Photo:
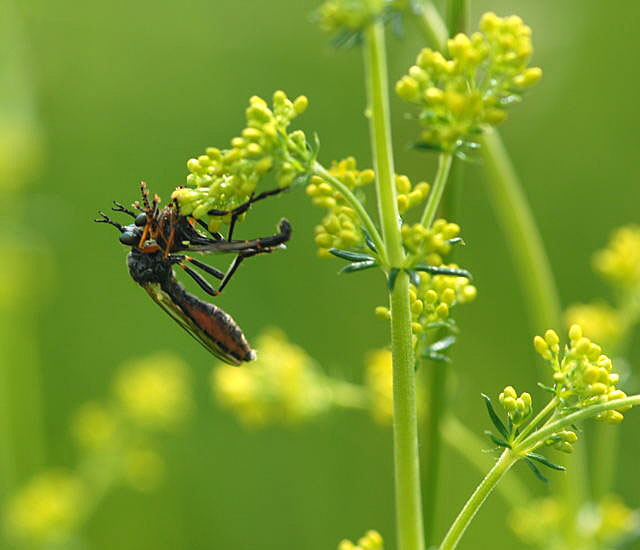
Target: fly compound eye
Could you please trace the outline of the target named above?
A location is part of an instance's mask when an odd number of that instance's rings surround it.
[[[148,220],[147,219],[147,214],[145,213],[140,213],[135,219],[134,224],[138,227],[142,227],[146,225]]]
[[[122,244],[132,246],[136,245],[140,239],[139,235],[136,234],[130,231],[125,231],[120,234],[119,239]]]

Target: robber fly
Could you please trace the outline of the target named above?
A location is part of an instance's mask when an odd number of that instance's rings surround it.
[[[220,308],[202,300],[187,291],[175,278],[173,266],[181,267],[198,285],[204,292],[216,297],[225,287],[243,260],[254,255],[271,252],[284,246],[291,236],[291,224],[285,219],[280,220],[277,234],[251,240],[232,240],[233,230],[238,218],[255,202],[285,190],[278,189],[253,196],[246,202],[231,210],[210,210],[209,215],[232,215],[226,240],[221,234],[213,232],[208,236],[195,225],[206,229],[206,224],[191,217],[181,215],[176,200],[161,208],[157,195],[150,201],[147,186],[141,183],[142,201],[134,203],[135,212],[114,201],[113,211],[125,213],[133,218],[133,224],[122,225],[112,220],[102,212],[96,222],[110,224],[120,231],[119,241],[123,244],[132,247],[126,259],[130,275],[172,318],[216,357],[229,364],[238,365],[256,358],[255,351],[251,349],[242,331],[232,317]],[[237,254],[227,271],[223,272],[186,254],[193,251],[207,253],[232,253]],[[188,263],[221,281],[216,290],[205,278],[189,267]]]

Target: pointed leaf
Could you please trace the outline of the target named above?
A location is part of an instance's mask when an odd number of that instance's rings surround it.
[[[551,393],[555,393],[555,389],[552,387],[545,385],[542,383],[538,382],[537,385],[544,390]]]
[[[544,476],[533,462],[527,458],[523,458],[532,471],[536,477],[540,480],[545,483],[548,483],[548,479]]]
[[[445,329],[449,330],[457,335],[459,333],[459,329],[453,318],[449,318],[449,319],[432,322],[427,324],[425,328],[427,330],[441,329]]]
[[[509,434],[505,426],[498,416],[494,410],[492,405],[491,400],[486,394],[481,394],[485,402],[486,407],[490,418],[492,422],[501,435],[503,436],[505,440],[509,440]]]
[[[398,268],[391,268],[389,272],[388,279],[387,283],[389,291],[393,291],[395,284],[395,282],[400,271]]]
[[[418,273],[414,270],[406,269],[408,270],[404,270],[408,273],[411,283],[417,288],[420,284],[420,277]]]
[[[377,266],[377,263],[372,260],[370,261],[365,261],[353,263],[348,264],[341,269],[338,273],[340,274],[344,273],[346,274],[364,270]]]
[[[450,335],[442,339],[429,346],[429,349],[438,352],[443,351],[448,349],[454,345],[457,339],[455,335]]]
[[[538,453],[530,452],[526,456],[531,459],[535,460],[548,467],[555,470],[561,471],[565,471],[566,467],[553,463],[544,456]]]
[[[505,441],[501,439],[494,435],[491,431],[487,430],[484,431],[485,435],[486,435],[491,439],[493,443],[501,447],[510,448],[510,445]]]
[[[360,227],[361,231],[363,235],[365,243],[369,249],[376,253],[378,252],[376,247],[370,235],[367,230],[363,227]]]
[[[456,268],[443,267],[439,266],[433,266],[425,264],[418,264],[413,267],[416,271],[422,271],[427,272],[434,275],[444,275],[449,276],[464,277],[470,280],[474,279],[471,274],[468,270]]]
[[[426,359],[436,362],[448,363],[452,360],[448,356],[437,352],[428,348],[422,352],[421,356]]]
[[[366,254],[344,250],[334,248],[330,248],[328,251],[333,255],[337,257],[351,262],[374,261],[375,259],[371,256]]]
[[[466,244],[462,237],[453,237],[455,238],[448,239],[447,243],[448,242],[450,244],[460,244],[464,246]]]

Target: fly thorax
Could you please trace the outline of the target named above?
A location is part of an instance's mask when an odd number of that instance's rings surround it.
[[[171,266],[169,262],[164,259],[161,251],[150,253],[143,253],[132,250],[127,257],[128,268],[131,276],[136,282],[142,285],[150,283],[161,283],[171,277]]]

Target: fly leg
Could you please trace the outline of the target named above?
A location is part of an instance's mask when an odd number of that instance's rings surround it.
[[[288,187],[284,187],[263,192],[257,195],[252,194],[247,201],[230,210],[217,210],[215,209],[207,211],[209,215],[218,216],[225,216],[231,213],[231,221],[229,225],[229,230],[227,240],[231,242],[235,224],[238,218],[249,209],[252,204],[267,197],[276,195],[289,189]]]

